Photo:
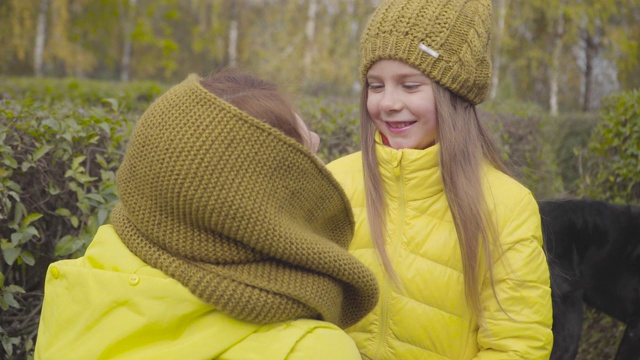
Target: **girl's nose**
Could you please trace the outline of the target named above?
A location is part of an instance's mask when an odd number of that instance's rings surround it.
[[[400,99],[394,90],[389,89],[388,91],[386,88],[380,102],[380,107],[382,111],[387,112],[391,112],[398,111],[402,108],[402,103]]]

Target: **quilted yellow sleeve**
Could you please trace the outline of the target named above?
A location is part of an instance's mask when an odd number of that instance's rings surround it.
[[[542,245],[542,237],[539,210],[534,198],[528,193],[514,209],[504,212],[503,218],[499,218],[501,242],[503,249],[501,256],[494,261],[494,283],[498,301],[493,292],[488,272],[484,279],[481,295],[483,315],[479,321],[478,342],[480,350],[475,359],[523,359],[532,360],[549,358],[553,342],[552,325],[552,307],[549,272],[545,254]]]

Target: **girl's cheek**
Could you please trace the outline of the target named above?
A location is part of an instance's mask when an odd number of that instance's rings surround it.
[[[377,116],[377,112],[374,105],[374,101],[370,98],[369,99],[367,102],[367,110],[369,114],[369,116],[373,118],[376,114]]]

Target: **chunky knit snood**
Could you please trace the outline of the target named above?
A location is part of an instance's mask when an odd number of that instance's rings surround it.
[[[179,281],[199,298],[231,316],[248,322],[267,323],[305,317],[321,319],[346,327],[354,324],[374,307],[378,298],[377,282],[373,274],[346,250],[353,234],[354,224],[349,202],[339,184],[311,152],[295,141],[212,94],[202,87],[196,75],[192,75],[159,98],[150,106],[137,123],[124,159],[117,173],[117,183],[120,201],[111,215],[111,222],[127,247],[145,262]]]

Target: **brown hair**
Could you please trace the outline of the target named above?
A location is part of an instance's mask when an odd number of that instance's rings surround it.
[[[478,118],[475,106],[433,81],[437,118],[437,141],[440,146],[439,157],[444,190],[448,201],[458,237],[462,260],[466,299],[472,312],[479,317],[481,313],[479,286],[480,280],[477,267],[482,256],[490,272],[491,284],[495,295],[492,258],[500,253],[497,225],[491,219],[482,189],[481,164],[486,161],[498,169],[508,174],[508,170],[500,160],[495,142],[486,127]],[[375,150],[375,140],[376,128],[367,111],[367,90],[361,95],[361,132],[366,200],[366,204],[372,238],[386,272],[397,286],[403,288],[386,252],[385,245],[386,203]]]
[[[255,118],[262,121],[279,130],[286,135],[306,146],[305,140],[298,123],[293,107],[290,102],[278,89],[276,85],[235,69],[223,69],[207,76],[200,81],[201,85],[210,92]]]

